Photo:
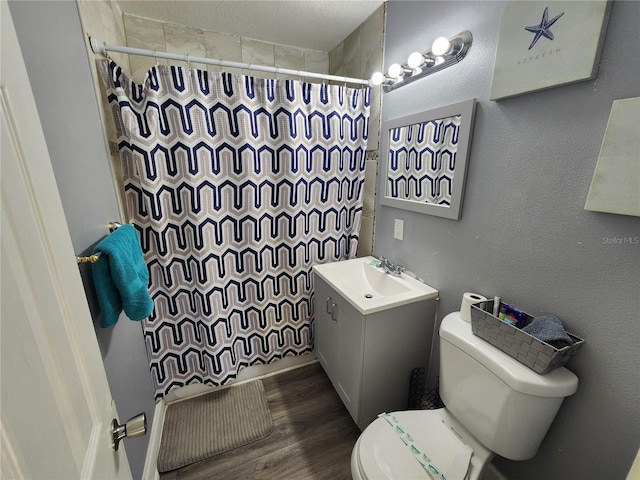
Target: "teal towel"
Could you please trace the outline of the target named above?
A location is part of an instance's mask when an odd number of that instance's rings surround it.
[[[98,300],[101,310],[100,327],[106,328],[114,325],[123,309],[126,315],[132,320],[139,321],[149,316],[153,310],[153,302],[148,291],[149,274],[143,256],[136,230],[132,225],[125,224],[121,226],[116,230],[97,244],[93,251],[94,254],[100,254],[98,261],[92,264],[92,272]]]

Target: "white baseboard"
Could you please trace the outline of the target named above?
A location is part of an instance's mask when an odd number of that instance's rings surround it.
[[[295,357],[286,357],[272,364],[266,365],[258,365],[247,368],[240,373],[233,385],[236,385],[280,374],[318,362],[314,351],[303,356]]]
[[[146,455],[142,477],[142,480],[159,480],[159,473],[157,470],[157,460],[164,422],[165,404],[163,400],[159,400],[156,404],[154,412],[151,431],[149,434],[149,442]]]
[[[232,384],[235,385],[245,382],[263,378],[307,365],[317,361],[315,351],[301,356],[289,356],[267,365],[256,365],[248,367],[242,370]],[[176,388],[163,397],[166,405],[178,400],[189,398],[213,391],[217,387],[196,383],[184,387]]]

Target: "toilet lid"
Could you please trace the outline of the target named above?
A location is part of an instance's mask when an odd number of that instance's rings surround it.
[[[442,421],[436,410],[419,410],[389,413],[387,418],[378,418],[367,427],[360,437],[359,462],[362,472],[367,479],[392,479],[396,480],[427,479],[465,480],[473,450],[463,443]],[[433,474],[434,470],[430,467],[437,467],[441,474]],[[431,468],[432,474],[427,473],[426,468]],[[431,461],[426,463],[423,454]]]

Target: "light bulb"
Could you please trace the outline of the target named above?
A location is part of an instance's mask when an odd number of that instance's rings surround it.
[[[434,65],[436,65],[436,66],[441,64],[444,63],[445,59],[441,56],[437,56],[439,57],[435,57],[434,61]]]
[[[392,78],[398,78],[402,75],[404,71],[403,67],[399,64],[395,63],[390,66],[388,70],[388,75]]]
[[[414,52],[409,55],[407,62],[407,65],[412,69],[416,69],[420,67],[424,64],[424,56],[419,52]]]
[[[385,76],[382,72],[376,71],[378,72],[373,73],[370,80],[373,85],[377,86],[381,85],[384,81],[385,80]]]
[[[431,53],[436,56],[440,56],[445,54],[449,52],[451,48],[451,43],[447,38],[443,37],[439,37],[432,43]]]

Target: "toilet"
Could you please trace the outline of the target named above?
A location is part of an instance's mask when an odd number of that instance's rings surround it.
[[[577,390],[578,378],[565,368],[558,368],[544,375],[539,375],[492,345],[471,333],[471,324],[461,319],[458,311],[444,317],[440,329],[440,395],[445,407],[437,410],[417,410],[383,413],[364,430],[354,446],[351,458],[351,472],[354,480],[392,479],[399,480],[422,479],[455,480],[480,480],[485,467],[495,454],[513,460],[527,460],[535,455],[565,397],[572,395]]]

